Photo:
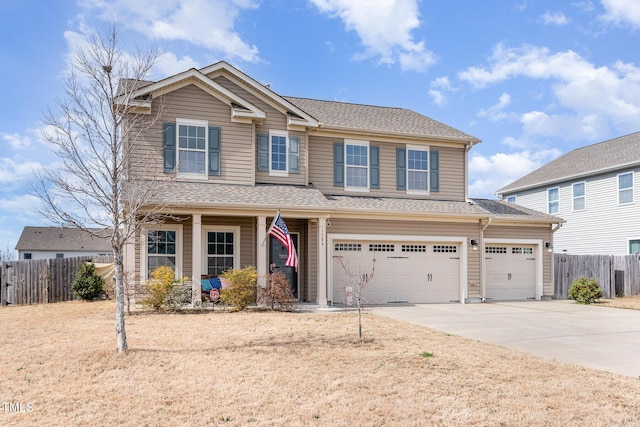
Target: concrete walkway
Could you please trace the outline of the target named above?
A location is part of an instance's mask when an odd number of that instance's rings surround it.
[[[497,302],[479,304],[427,304],[394,306],[390,305],[370,308],[376,314],[424,326],[448,333],[534,354],[542,357],[591,368],[640,378],[640,311],[610,308],[592,305],[580,305],[568,300],[547,301]]]

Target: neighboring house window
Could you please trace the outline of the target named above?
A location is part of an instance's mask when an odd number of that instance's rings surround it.
[[[369,160],[369,149],[368,142],[345,141],[345,163],[346,189],[355,190],[368,190],[369,186]]]
[[[56,259],[59,259],[64,258],[64,254],[62,253],[56,253]]]
[[[145,254],[143,260],[146,265],[144,270],[147,278],[151,277],[151,273],[160,266],[166,266],[172,268],[177,276],[181,274],[180,269],[180,259],[181,231],[180,227],[159,225],[143,231],[146,241]]]
[[[559,189],[558,187],[554,187],[547,190],[548,200],[548,213],[551,214],[557,214],[559,211]]]
[[[300,146],[299,137],[290,137],[287,131],[275,130],[270,130],[268,134],[258,134],[258,171],[268,171],[270,176],[288,176],[289,173],[299,173],[299,168]]]
[[[205,263],[207,274],[223,274],[226,270],[239,266],[239,229],[205,229],[205,237],[204,241],[206,248],[204,252],[206,257]]]
[[[633,203],[633,171],[628,173],[618,175],[618,204],[624,204]]]
[[[23,255],[23,259],[26,260],[28,260],[32,259],[32,254],[30,253],[24,253]]]
[[[506,199],[507,202],[510,203],[514,204],[517,203],[517,199],[515,195],[513,196],[508,196]]]
[[[635,254],[640,253],[640,239],[637,239],[633,240],[629,240],[629,254]]]
[[[584,210],[586,207],[585,189],[586,185],[584,181],[579,183],[575,183],[572,185],[573,201],[573,211],[577,211]]]
[[[176,123],[163,123],[163,167],[165,173],[177,173],[191,177],[203,178],[220,175],[220,150],[221,128],[213,126],[208,126],[208,121],[184,119],[176,119]]]
[[[409,146],[407,149],[407,191],[410,193],[419,193],[424,194],[428,193],[428,173],[428,159],[429,151],[423,148]]]

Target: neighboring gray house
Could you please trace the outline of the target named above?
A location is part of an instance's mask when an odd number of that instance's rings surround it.
[[[495,193],[504,200],[526,207],[559,216],[567,221],[554,235],[555,252],[565,251],[571,254],[603,254],[622,255],[640,252],[640,209],[637,176],[640,171],[640,132],[638,132],[574,150],[504,187]]]
[[[23,230],[15,249],[18,250],[20,260],[63,258],[91,255],[108,255],[112,253],[109,239],[95,238],[88,233],[78,229],[51,227],[42,227],[27,226]]]

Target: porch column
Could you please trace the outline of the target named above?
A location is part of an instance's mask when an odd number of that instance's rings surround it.
[[[318,227],[317,252],[318,256],[317,277],[317,303],[321,306],[327,306],[327,257],[326,234],[326,218],[318,218]]]
[[[195,307],[201,305],[201,288],[200,277],[202,273],[202,229],[201,214],[192,214],[192,291],[192,305]]]
[[[267,263],[266,226],[266,216],[259,216],[257,219],[257,261],[257,286],[260,288],[266,288],[267,282]]]

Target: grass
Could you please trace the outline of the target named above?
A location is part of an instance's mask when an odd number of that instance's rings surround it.
[[[365,313],[363,321],[365,342],[357,340],[356,313],[209,312],[198,314],[138,314],[127,317],[127,332],[130,350],[125,356],[115,353],[114,303],[108,301],[91,303],[77,302],[0,309],[0,368],[0,426],[158,425],[293,426],[413,426],[524,425],[531,426],[602,425],[640,425],[640,380],[564,364]],[[19,402],[23,412],[11,411],[16,408]]]

